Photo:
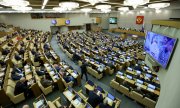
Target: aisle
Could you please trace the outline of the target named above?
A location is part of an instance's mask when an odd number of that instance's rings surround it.
[[[115,78],[115,75],[110,76],[106,76],[99,80],[98,80],[90,75],[88,75],[88,79],[92,81],[96,84],[99,85],[105,90],[109,92],[116,97],[117,97],[122,100],[121,106],[119,107],[124,108],[143,108],[143,107],[127,97],[118,92],[110,87],[109,84],[112,79]],[[50,43],[53,49],[60,58],[62,60],[63,60],[71,66],[76,70],[79,72],[81,72],[80,67],[76,64],[70,59],[68,57],[60,48],[57,43],[55,36],[53,36],[51,41]],[[82,80],[82,86],[80,87],[75,87],[74,89],[77,91],[81,90],[79,89],[83,89],[83,91],[85,91],[84,88],[85,80],[85,76]]]

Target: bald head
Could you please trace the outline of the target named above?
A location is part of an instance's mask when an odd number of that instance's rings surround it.
[[[29,105],[25,105],[21,108],[30,108]]]

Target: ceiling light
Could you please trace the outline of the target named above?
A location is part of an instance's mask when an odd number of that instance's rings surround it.
[[[79,7],[79,3],[73,2],[62,2],[58,4],[60,5],[59,6],[65,9],[65,10],[69,10],[70,11],[71,10]]]
[[[149,0],[125,0],[124,3],[124,5],[133,6],[134,10],[137,6],[142,5],[149,3]]]
[[[141,10],[140,13],[143,14],[146,12],[143,10]]]
[[[63,12],[65,11],[65,9],[60,7],[54,7],[53,9],[54,11]]]
[[[82,1],[87,1],[88,2],[92,5],[94,5],[98,3],[107,1],[109,0],[84,0]]]
[[[32,7],[28,7],[20,6],[13,6],[12,9],[19,11],[27,11],[32,10]]]
[[[49,0],[44,0],[43,3],[42,7],[40,8],[43,9],[44,9],[46,5]]]
[[[20,0],[15,0],[17,1],[11,0],[2,0],[2,2],[0,4],[6,6],[28,6],[29,4],[29,2],[28,1]]]
[[[95,7],[95,8],[103,10],[102,9],[106,10],[104,9],[110,9],[111,7],[111,5],[98,5],[96,6]]]
[[[170,3],[152,3],[154,4],[149,4],[148,6],[149,8],[153,8],[157,9],[164,8],[170,6]]]
[[[121,7],[117,9],[120,11],[124,11],[124,12],[129,10],[129,8],[127,7]]]
[[[111,12],[111,9],[102,9],[100,10],[104,13],[108,13]]]
[[[121,15],[125,14],[123,13],[125,12],[120,12]]]
[[[90,8],[84,8],[80,10],[86,13],[90,12],[91,11],[93,10]]]

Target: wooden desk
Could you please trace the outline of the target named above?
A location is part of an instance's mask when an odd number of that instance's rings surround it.
[[[93,91],[95,88],[95,87],[88,84],[85,84],[85,88],[89,90],[89,91]]]
[[[72,93],[68,90],[64,91],[63,93],[68,100],[71,101],[72,101],[72,100],[75,96],[76,95]]]
[[[85,104],[81,103],[78,99],[73,100],[71,101],[72,105],[76,108],[85,108]]]

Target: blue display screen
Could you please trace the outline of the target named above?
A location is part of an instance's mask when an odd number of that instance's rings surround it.
[[[176,41],[176,39],[172,38],[159,34],[151,32],[147,32],[146,36],[146,40],[144,46],[144,50],[152,57],[164,68],[166,68],[171,55],[175,45]]]

